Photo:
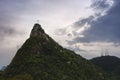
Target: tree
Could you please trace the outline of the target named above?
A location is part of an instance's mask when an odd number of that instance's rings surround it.
[[[17,75],[11,78],[6,79],[8,80],[33,80],[32,76],[28,74],[23,74],[25,75]]]

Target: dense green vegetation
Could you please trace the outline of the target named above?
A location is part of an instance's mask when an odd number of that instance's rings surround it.
[[[33,80],[32,76],[28,74],[23,74],[25,75],[17,75],[13,77],[6,79],[9,80]]]
[[[31,36],[23,45],[18,51],[10,64],[5,70],[2,74],[4,78],[4,80],[113,80],[112,78],[100,69],[96,67],[87,60],[76,54],[72,51],[69,50],[62,47],[46,34],[45,34],[43,30],[42,29],[42,33],[39,31],[41,31],[39,27],[37,34],[36,32],[35,34],[35,29],[33,29],[34,31],[34,35],[31,34]],[[40,26],[38,24],[36,25],[40,27]]]
[[[90,60],[92,63],[101,68],[105,71],[109,73],[109,74],[114,76],[115,78],[116,76],[116,80],[120,80],[120,58],[113,56],[100,56],[102,57],[97,57]]]

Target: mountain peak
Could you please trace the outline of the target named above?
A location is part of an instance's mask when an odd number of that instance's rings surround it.
[[[49,35],[45,33],[40,24],[35,24],[31,32],[30,38],[27,39],[23,45],[17,52],[12,61],[7,67],[4,71],[3,76],[5,79],[6,80],[113,80],[106,76],[104,73],[98,69],[93,65],[87,61],[87,60],[76,54],[72,51],[68,50],[69,49],[64,48],[52,39]],[[0,75],[0,80],[1,80],[1,76]]]
[[[30,37],[36,37],[40,36],[45,33],[40,24],[36,23],[36,25],[35,23],[31,32]]]

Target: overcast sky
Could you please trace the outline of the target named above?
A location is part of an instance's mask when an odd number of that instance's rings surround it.
[[[0,45],[1,43],[0,50],[0,67],[3,66],[8,65],[14,56],[16,52],[21,46],[29,36],[31,30],[34,24],[37,20],[41,21],[38,23],[40,23],[47,34],[48,34],[60,44],[64,47],[73,50],[78,54],[88,59],[101,55],[101,52],[105,52],[108,51],[110,55],[114,55],[120,57],[120,28],[120,15],[119,17],[120,11],[120,1],[118,0],[10,0],[0,0]]]

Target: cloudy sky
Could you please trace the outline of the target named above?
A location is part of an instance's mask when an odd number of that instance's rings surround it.
[[[120,1],[118,0],[10,0],[0,0],[0,45],[1,43],[0,50],[0,67],[3,66],[8,65],[14,56],[16,52],[29,36],[31,30],[36,20],[39,20],[39,22],[42,26],[46,33],[48,34],[60,44],[64,47],[73,50],[78,54],[88,59],[101,55],[101,52],[106,53],[104,52],[109,52],[109,55],[114,55],[120,57],[120,28],[120,15],[119,17],[120,11]]]

